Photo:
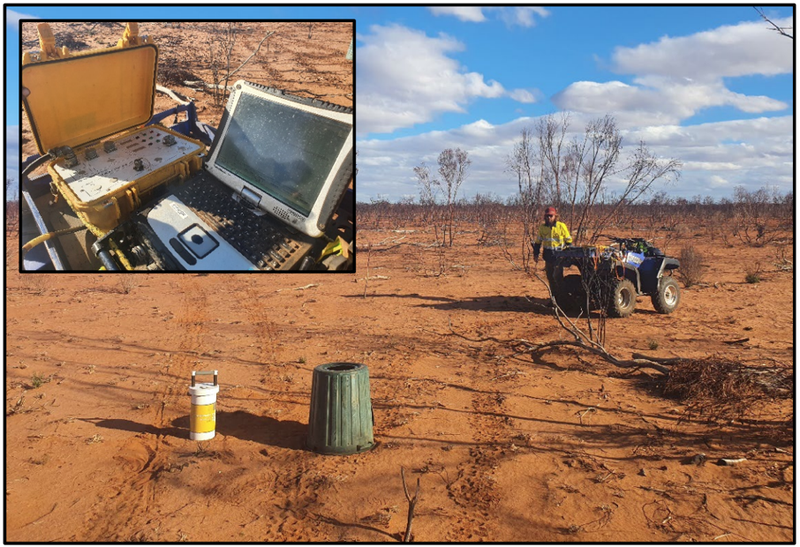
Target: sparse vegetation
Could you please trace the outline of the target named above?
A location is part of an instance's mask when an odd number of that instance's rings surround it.
[[[135,274],[120,274],[119,279],[118,289],[121,294],[129,294],[139,285],[139,281]]]
[[[678,271],[678,275],[683,282],[685,287],[691,287],[698,284],[703,280],[705,266],[703,255],[690,244],[681,248],[679,256],[680,263],[680,267]]]
[[[779,400],[794,397],[794,373],[791,367],[784,366],[762,367],[747,366],[739,362],[714,358],[699,360],[685,360],[672,367],[664,389],[665,395],[678,398],[687,403],[687,416],[703,416],[715,419],[738,419],[751,418],[763,410],[765,405]]]
[[[745,281],[749,284],[753,284],[760,283],[762,280],[761,272],[762,268],[761,263],[755,263],[745,266]]]
[[[44,384],[46,380],[45,377],[38,373],[34,373],[31,378],[31,385],[34,389],[38,389],[40,387]]]
[[[750,246],[759,247],[783,238],[784,232],[791,231],[793,223],[794,202],[792,193],[781,196],[775,188],[764,187],[756,191],[749,191],[743,187],[735,188],[733,207],[734,234],[744,243]]]

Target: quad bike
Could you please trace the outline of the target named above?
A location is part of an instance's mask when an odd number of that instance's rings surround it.
[[[643,238],[608,238],[613,242],[609,245],[581,246],[571,246],[555,252],[555,268],[557,283],[553,292],[559,306],[567,313],[585,312],[589,309],[604,309],[610,317],[628,317],[634,312],[637,296],[650,295],[655,310],[663,314],[672,313],[678,306],[680,299],[680,288],[672,273],[681,266],[678,259],[667,256]],[[574,266],[580,273],[563,273]]]

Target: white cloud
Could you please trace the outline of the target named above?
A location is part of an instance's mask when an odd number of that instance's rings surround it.
[[[525,89],[514,89],[509,95],[512,99],[518,102],[522,103],[529,104],[537,102],[536,95],[532,92]]]
[[[442,6],[428,8],[435,16],[446,15],[454,16],[460,20],[466,22],[483,22],[488,21],[486,13],[496,13],[499,19],[503,21],[509,26],[519,26],[527,28],[534,27],[537,22],[537,17],[542,18],[549,16],[550,12],[546,9],[542,7],[529,7],[525,6],[509,7],[470,7]]]
[[[464,45],[449,36],[429,37],[423,32],[397,25],[370,27],[371,34],[358,37],[366,44],[358,49],[359,64],[357,73],[359,94],[357,114],[357,123],[359,134],[392,132],[397,129],[431,121],[444,112],[463,112],[466,105],[475,98],[497,98],[507,93],[501,84],[491,80],[487,83],[481,74],[465,71],[458,61],[448,57],[449,53],[463,50]]]
[[[730,195],[730,188],[742,185],[753,191],[765,185],[777,185],[781,192],[789,192],[793,187],[794,161],[792,135],[794,124],[792,116],[710,123],[691,126],[652,126],[624,131],[624,152],[630,151],[639,140],[644,140],[651,151],[659,157],[680,159],[683,163],[682,177],[675,185],[665,188],[671,195],[689,198],[698,194],[719,198]],[[380,194],[394,200],[410,195],[419,195],[412,168],[424,161],[430,166],[435,166],[438,154],[445,148],[458,147],[468,151],[473,161],[468,179],[463,186],[464,195],[469,199],[479,192],[483,194],[490,192],[507,198],[517,192],[516,180],[506,170],[506,160],[522,129],[533,127],[536,119],[520,118],[506,124],[494,125],[482,120],[447,131],[439,131],[390,140],[361,140],[356,144],[359,150],[358,201],[366,202]],[[572,130],[579,133],[588,117],[577,113],[572,117]]]
[[[636,78],[634,86],[617,81],[601,83],[583,81],[574,83],[553,97],[553,102],[563,109],[596,114],[611,113],[618,117],[621,125],[675,124],[694,115],[702,109],[718,106],[732,106],[746,113],[762,113],[787,109],[786,103],[763,96],[750,96],[730,91],[721,80],[704,83],[653,76]]]
[[[781,111],[789,107],[786,103],[766,96],[755,96],[734,92],[727,88],[724,78],[742,76],[787,74],[792,72],[793,54],[793,42],[764,28],[763,22],[726,26],[684,37],[665,37],[656,42],[631,48],[618,47],[613,54],[613,71],[635,75],[632,85],[618,81],[604,82],[575,82],[554,96],[552,101],[562,109],[597,114],[611,113],[616,115],[621,125],[675,124],[711,107],[729,106],[750,114]],[[790,20],[777,20],[780,25],[790,24]]]
[[[13,147],[16,151],[15,155],[18,156],[19,154],[19,125],[10,125],[6,127],[6,145],[9,150]]]
[[[713,188],[722,188],[729,187],[730,185],[729,181],[725,178],[721,176],[717,175],[712,175],[708,180],[709,186]]]
[[[496,8],[500,10],[500,18],[510,26],[518,25],[527,28],[532,27],[536,25],[536,16],[544,18],[548,16],[549,12],[545,8],[539,7],[510,7],[508,8]]]
[[[445,6],[439,7],[431,7],[427,8],[436,16],[443,15],[452,15],[462,21],[469,22],[480,22],[487,21],[481,7],[467,7]]]
[[[515,89],[509,92],[498,81],[488,80],[482,73],[470,72],[449,54],[463,51],[464,45],[452,37],[442,34],[433,38],[423,32],[398,25],[370,27],[371,34],[359,36],[364,45],[359,47],[357,128],[360,135],[386,133],[431,121],[444,112],[466,112],[466,108],[474,99],[509,97],[517,102],[529,104],[537,102],[542,93],[535,89]]]
[[[494,126],[485,120],[482,119],[462,127],[462,131],[465,135],[469,135],[477,137],[484,137],[493,134]]]
[[[793,69],[793,41],[768,30],[762,20],[723,27],[683,37],[663,37],[658,42],[630,48],[620,47],[615,50],[613,58],[616,71],[621,73],[658,75],[674,78],[690,78],[703,81],[715,81],[720,78],[753,75],[774,75],[791,73]],[[792,20],[788,18],[775,20],[779,26],[792,26]]]
[[[20,154],[19,125],[11,125],[6,127],[6,140],[5,144],[6,148],[6,174],[5,172],[6,181],[10,179],[14,181],[9,190],[8,198],[15,199],[19,194],[18,190],[20,178],[19,176]]]
[[[6,26],[7,30],[15,32],[19,32],[19,21],[22,19],[39,19],[39,17],[34,16],[18,12],[11,10],[6,10]]]
[[[6,127],[6,167],[7,171],[6,176],[11,178],[18,179],[20,150],[19,129],[19,125],[10,125]]]

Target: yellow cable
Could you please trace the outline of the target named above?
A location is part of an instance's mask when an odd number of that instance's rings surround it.
[[[130,271],[135,270],[133,266],[128,260],[122,252],[121,252],[117,249],[115,253],[116,256],[120,261],[125,269]]]
[[[36,237],[23,245],[22,250],[23,255],[38,245],[54,237],[76,232],[88,228],[85,226],[78,226],[57,231],[49,232]]]

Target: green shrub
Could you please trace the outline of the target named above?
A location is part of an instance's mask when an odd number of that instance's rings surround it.
[[[745,269],[745,281],[749,284],[753,284],[761,282],[761,264],[759,263],[749,265]]]
[[[31,384],[34,389],[41,387],[41,386],[44,382],[45,381],[43,376],[37,373],[34,373],[31,378]]]

